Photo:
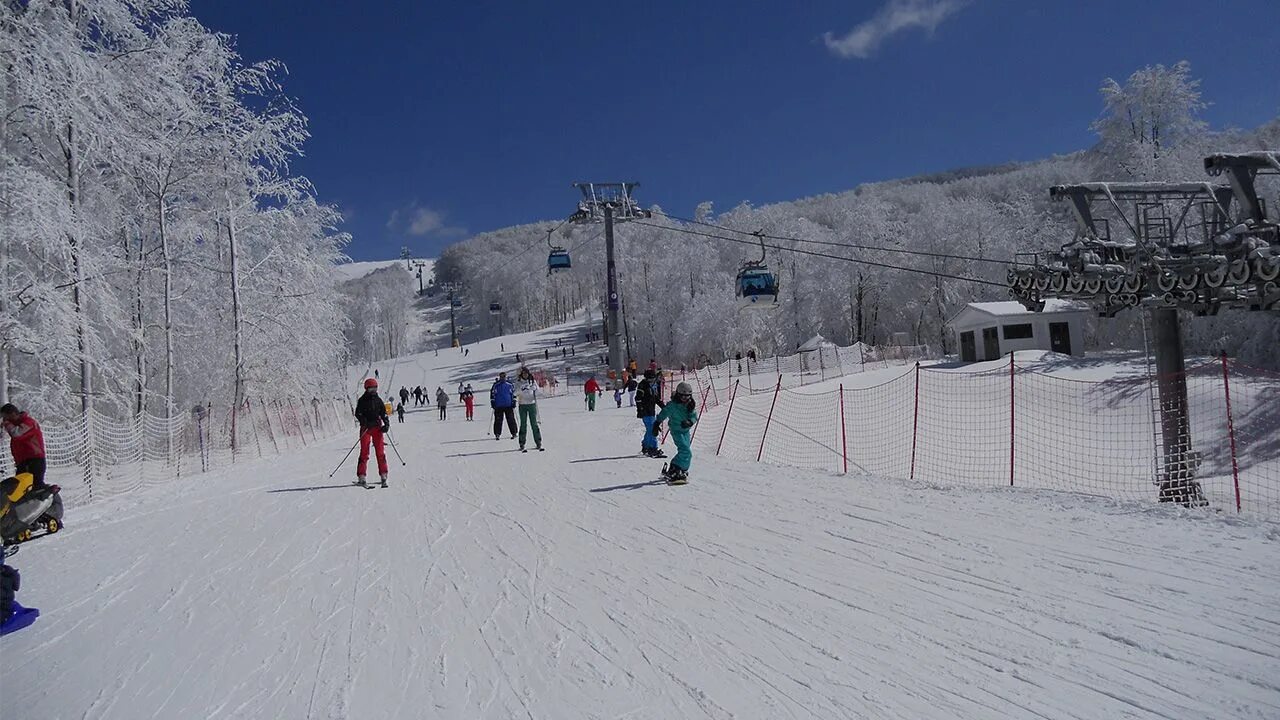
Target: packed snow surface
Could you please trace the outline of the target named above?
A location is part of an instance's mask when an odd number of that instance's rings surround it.
[[[1280,718],[1280,532],[1276,526],[1172,509],[1044,492],[915,486],[868,476],[835,476],[697,456],[685,488],[655,483],[661,462],[637,457],[640,422],[607,398],[590,414],[576,395],[541,402],[545,453],[520,454],[513,440],[492,438],[484,389],[495,371],[509,366],[494,340],[478,344],[466,358],[455,349],[379,366],[384,388],[421,383],[454,391],[460,379],[480,387],[476,423],[465,422],[456,404],[442,423],[434,408],[412,411],[392,432],[407,467],[390,451],[391,489],[351,487],[354,457],[328,478],[356,436],[312,446],[308,451],[244,463],[228,474],[185,478],[127,499],[74,509],[63,533],[28,544],[12,561],[23,573],[22,601],[44,611],[36,625],[0,640],[0,696],[6,718],[894,718]],[[507,353],[581,335],[577,327],[505,339]]]

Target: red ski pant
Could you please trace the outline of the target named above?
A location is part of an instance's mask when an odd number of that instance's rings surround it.
[[[378,427],[363,431],[360,440],[360,452],[357,469],[357,477],[365,477],[368,463],[370,443],[372,442],[375,452],[380,475],[386,475],[388,471],[388,465],[385,453],[383,430]]]

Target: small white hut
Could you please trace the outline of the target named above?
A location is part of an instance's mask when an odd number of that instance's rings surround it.
[[[835,358],[834,349],[836,348],[835,344],[827,340],[819,334],[813,337],[798,347],[797,352],[800,357],[801,371],[805,373],[813,372],[824,367],[823,353],[827,353],[827,357]]]
[[[1069,300],[1048,299],[1042,312],[1029,311],[1017,301],[970,303],[950,320],[949,324],[955,332],[962,362],[973,362],[997,359],[1012,351],[1038,349],[1073,355],[1083,355],[1083,322],[1091,313],[1087,305]]]

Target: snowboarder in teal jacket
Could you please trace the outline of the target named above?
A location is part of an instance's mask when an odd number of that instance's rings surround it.
[[[692,388],[688,383],[682,382],[677,385],[671,400],[659,414],[654,422],[654,434],[659,434],[661,425],[665,421],[669,421],[670,433],[678,451],[669,466],[668,475],[674,478],[686,479],[692,458],[690,431],[698,420]]]

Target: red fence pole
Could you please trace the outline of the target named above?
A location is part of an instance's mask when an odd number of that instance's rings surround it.
[[[690,441],[691,443],[696,436],[696,432],[700,424],[701,414],[700,412],[699,421],[695,423],[691,433]],[[701,403],[698,408],[702,409],[705,408],[705,404],[707,392],[704,390],[701,397]],[[662,440],[660,444],[665,444],[665,440],[668,434],[670,429],[668,424],[664,431]]]
[[[1015,447],[1014,438],[1015,421],[1014,400],[1014,379],[1015,375],[1014,360],[1014,352],[1010,351],[1009,375],[1010,381],[1010,449],[1009,453],[1010,457],[1010,486],[1014,486],[1014,451]]]
[[[725,434],[729,423],[738,385],[737,385],[736,381],[731,394],[729,406],[726,415],[725,423],[717,447],[716,455],[719,456]]]
[[[1229,386],[1228,360],[1224,350],[1220,355],[1223,372],[1224,389],[1230,446],[1233,477],[1237,512],[1241,513],[1242,507],[1238,471],[1237,451]]]
[[[778,394],[780,390],[781,379],[781,375],[779,375],[777,383],[775,387],[775,391],[767,418],[760,445],[757,458],[757,462],[761,461],[763,449],[767,435]]]
[[[847,474],[848,463],[847,444],[847,429],[845,421],[844,398],[843,382],[839,386],[839,402],[840,418],[842,438],[843,470],[844,474]]]
[[[914,405],[913,414],[913,431],[910,470],[909,478],[913,480],[916,460],[918,429],[919,393],[920,369],[919,363],[917,361],[915,369]]]

